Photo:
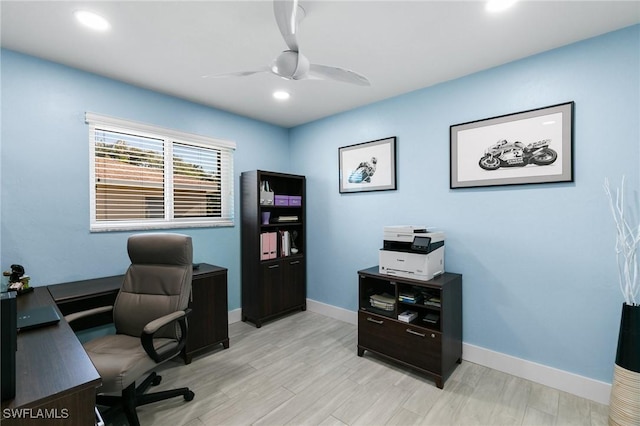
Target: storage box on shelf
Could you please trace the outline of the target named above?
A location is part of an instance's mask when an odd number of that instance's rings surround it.
[[[273,194],[273,203],[265,202],[267,203],[260,203],[263,205],[267,205],[272,204],[276,206],[281,206],[279,207],[286,206],[297,207],[301,206],[302,200],[302,196],[291,195],[287,195]],[[268,201],[268,196],[263,197]]]
[[[433,377],[438,388],[443,388],[445,381],[461,361],[462,349],[462,278],[461,274],[445,273],[431,280],[423,281],[380,274],[377,266],[359,271],[358,355],[363,356],[366,349],[373,352],[418,370]],[[414,314],[407,315],[406,310]]]
[[[263,321],[271,319],[290,311],[306,309],[305,218],[305,176],[257,170],[241,173],[242,201],[242,320],[253,322],[257,327],[261,327]]]

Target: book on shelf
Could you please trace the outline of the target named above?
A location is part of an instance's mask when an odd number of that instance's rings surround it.
[[[279,231],[280,235],[280,255],[284,257],[289,256],[290,256],[291,252],[291,248],[290,237],[289,231]]]
[[[436,297],[431,297],[424,302],[425,305],[429,306],[440,307],[441,305],[441,303],[440,298]]]
[[[381,294],[375,294],[370,297],[370,303],[372,307],[381,309],[387,311],[393,311],[395,308],[395,298],[386,293]]]
[[[275,218],[274,217],[274,222],[280,223],[291,222],[297,222],[299,221],[299,217],[295,215],[291,215],[293,216],[279,216]]]
[[[264,260],[275,259],[277,256],[277,232],[266,232],[260,234],[260,260]]]
[[[439,315],[434,313],[429,313],[423,318],[423,322],[425,322],[431,324],[436,324],[439,320]]]
[[[399,293],[398,298],[399,301],[405,303],[414,304],[421,303],[423,299],[423,295],[419,292],[409,291],[403,291]]]
[[[294,249],[292,243],[291,232],[286,230],[280,230],[278,231],[260,233],[260,260],[267,260],[274,259],[278,257],[285,257],[290,256],[294,253],[298,253],[297,248]]]
[[[438,294],[434,294],[429,292],[425,292],[423,293],[424,301],[424,305],[438,307],[442,306],[441,305],[440,295]]]
[[[269,242],[268,237],[269,239],[268,233],[261,233],[260,238],[260,260],[265,260],[269,259]]]
[[[409,323],[415,319],[418,315],[418,313],[413,311],[408,310],[403,312],[398,315],[398,320]]]

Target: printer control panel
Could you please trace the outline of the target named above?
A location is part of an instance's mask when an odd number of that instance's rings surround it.
[[[431,239],[430,237],[420,236],[415,236],[412,244],[411,245],[411,250],[415,251],[416,252],[428,253],[430,244],[431,243]]]

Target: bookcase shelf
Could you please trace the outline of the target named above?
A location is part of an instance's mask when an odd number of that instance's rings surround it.
[[[287,312],[306,309],[306,256],[305,197],[305,176],[258,170],[245,172],[241,173],[242,259],[242,320],[253,322],[259,329],[264,321],[273,319]],[[278,205],[261,203],[262,182],[267,182],[274,195],[294,196],[300,205]],[[298,217],[292,221],[276,221],[279,216]],[[269,218],[265,224],[264,213],[268,214]]]
[[[378,266],[359,271],[358,355],[363,357],[365,350],[373,352],[400,363],[418,370],[434,378],[438,388],[443,388],[444,382],[461,361],[462,349],[462,278],[460,274],[446,273],[428,281],[423,281],[396,277],[378,273]],[[408,322],[402,321],[399,316],[406,311],[416,312],[417,316]],[[372,304],[384,304],[384,300],[390,303],[383,309]]]
[[[263,229],[272,229],[283,228],[294,227],[298,227],[302,226],[302,222],[283,222],[279,223],[262,224],[259,226]]]

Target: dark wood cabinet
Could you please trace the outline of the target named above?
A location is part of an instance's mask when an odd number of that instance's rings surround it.
[[[429,281],[423,281],[380,274],[377,266],[359,271],[358,353],[361,357],[368,350],[415,369],[434,378],[438,388],[443,388],[445,381],[461,361],[462,351],[462,278],[461,274],[445,273]],[[414,318],[404,321],[399,318],[408,311]]]
[[[275,261],[273,262],[268,262],[261,265],[262,274],[263,297],[259,299],[261,303],[261,310],[262,316],[267,317],[282,311],[282,269],[280,261]],[[245,309],[243,304],[243,317]]]
[[[289,258],[282,260],[283,273],[282,284],[282,298],[283,310],[295,309],[298,307],[306,305],[306,287],[300,283],[305,283],[305,265],[303,256],[293,256]]]
[[[189,327],[187,343],[183,352],[185,363],[190,363],[194,355],[207,351],[218,345],[222,344],[225,349],[229,347],[228,324],[227,279],[227,269],[220,267],[203,263],[193,272],[192,287],[192,294],[189,306],[192,310],[189,320]]]
[[[272,319],[287,312],[306,309],[305,216],[305,176],[257,170],[241,173],[242,201],[241,205],[242,227],[242,320],[252,322],[259,328],[264,321]],[[265,194],[264,189],[270,190]]]
[[[182,353],[185,363],[190,363],[194,355],[207,351],[220,344],[225,348],[229,348],[228,325],[227,268],[201,263],[193,270],[192,289],[189,305],[192,311],[188,321],[189,326],[187,342]],[[48,285],[48,290],[63,315],[103,306],[113,305],[116,297],[124,279],[124,275],[113,276],[52,285]],[[77,320],[72,323],[73,330],[77,331],[112,323],[112,312],[101,315],[97,315]]]
[[[0,422],[2,425],[31,426],[45,425],[49,426],[80,426],[93,425],[96,419],[95,408],[95,394],[101,383],[101,378],[83,347],[66,321],[62,318],[58,324],[18,333],[15,369],[16,378],[15,397],[1,402],[2,413]],[[46,287],[35,287],[33,292],[24,294],[17,298],[17,314],[21,315],[31,309],[54,305],[54,301]],[[50,418],[37,413],[51,414]]]

